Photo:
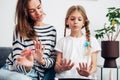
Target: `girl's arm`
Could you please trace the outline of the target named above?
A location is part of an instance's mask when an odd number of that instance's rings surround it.
[[[62,58],[62,54],[63,53],[59,52],[58,51],[56,59],[55,68],[54,68],[57,73],[58,73],[62,70],[60,70],[60,65]]]
[[[91,63],[90,68],[91,66],[89,73],[91,74],[95,72],[96,72],[97,68],[97,59],[98,51],[97,51],[93,53],[92,54],[91,58],[92,56],[91,61]]]
[[[58,73],[66,71],[71,69],[74,65],[75,64],[70,61],[72,60],[67,60],[64,58],[63,60],[62,54],[63,53],[59,52],[58,51],[57,56],[55,67],[55,71]]]
[[[91,61],[91,65],[89,67],[87,63],[79,63],[79,67],[76,68],[78,72],[80,75],[88,77],[90,75],[94,73],[95,73],[95,72],[97,69],[97,58],[98,52],[94,52],[93,54],[92,52]]]

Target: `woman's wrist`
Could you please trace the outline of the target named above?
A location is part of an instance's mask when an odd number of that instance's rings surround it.
[[[46,61],[43,57],[39,62],[41,65],[45,66],[46,65]]]
[[[30,71],[32,67],[25,67],[26,71],[29,72]]]

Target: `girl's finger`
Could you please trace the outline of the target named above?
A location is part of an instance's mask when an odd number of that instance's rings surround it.
[[[85,63],[86,69],[87,71],[88,69],[89,68],[87,63]]]
[[[83,67],[84,70],[86,68],[84,63],[82,63]]]
[[[70,65],[71,64],[71,60],[69,60],[67,65]]]
[[[79,67],[76,68],[77,70],[78,73],[80,69]]]
[[[67,61],[64,57],[63,61],[63,65],[66,65]]]
[[[72,63],[69,67],[68,65],[68,70],[70,70],[74,65],[74,63]]]
[[[82,63],[79,63],[80,69],[82,69]]]

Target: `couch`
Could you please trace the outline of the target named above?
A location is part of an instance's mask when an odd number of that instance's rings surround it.
[[[0,68],[4,65],[7,58],[10,52],[11,54],[12,51],[12,47],[0,47]],[[53,68],[52,68],[48,70],[47,70],[45,74],[44,80],[54,80],[55,74],[55,72]]]
[[[12,52],[12,47],[0,47],[0,69],[5,64],[5,62],[10,52]],[[43,80],[54,80],[54,77],[55,77],[55,72],[54,69],[52,68],[46,71],[45,76]],[[68,78],[68,79],[66,78],[66,79],[59,79],[59,80],[91,80],[91,79],[75,79],[75,78]],[[58,79],[57,80],[58,80]],[[92,79],[93,80],[93,79]]]
[[[12,52],[12,48],[10,47],[0,47],[0,68],[4,65],[7,58],[10,52]]]

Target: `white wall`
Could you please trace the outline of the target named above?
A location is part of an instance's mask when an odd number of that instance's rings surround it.
[[[11,0],[0,0],[0,46],[11,46],[12,44],[12,35],[14,23],[14,14],[15,8],[16,0],[15,1]]]
[[[57,31],[57,40],[61,38],[62,36],[63,38],[64,28],[64,18],[66,14],[67,9],[72,5],[80,4],[83,5],[86,10],[88,17],[90,21],[90,27],[92,35],[96,34],[95,33],[94,30],[99,28],[103,27],[104,22],[105,24],[106,19],[105,14],[106,16],[107,8],[110,7],[114,6],[116,7],[120,7],[120,0],[42,0],[44,9],[46,14],[45,20],[43,20],[47,23],[52,24],[56,27]],[[0,46],[12,46],[12,34],[14,26],[14,17],[16,2],[18,0],[0,0],[0,37],[1,35],[0,40]],[[102,65],[104,60],[101,56],[101,54],[99,54],[98,60],[98,64],[100,64]],[[117,59],[117,64],[120,65],[119,60],[120,62],[120,58]],[[120,35],[118,39],[119,41],[120,39]]]

